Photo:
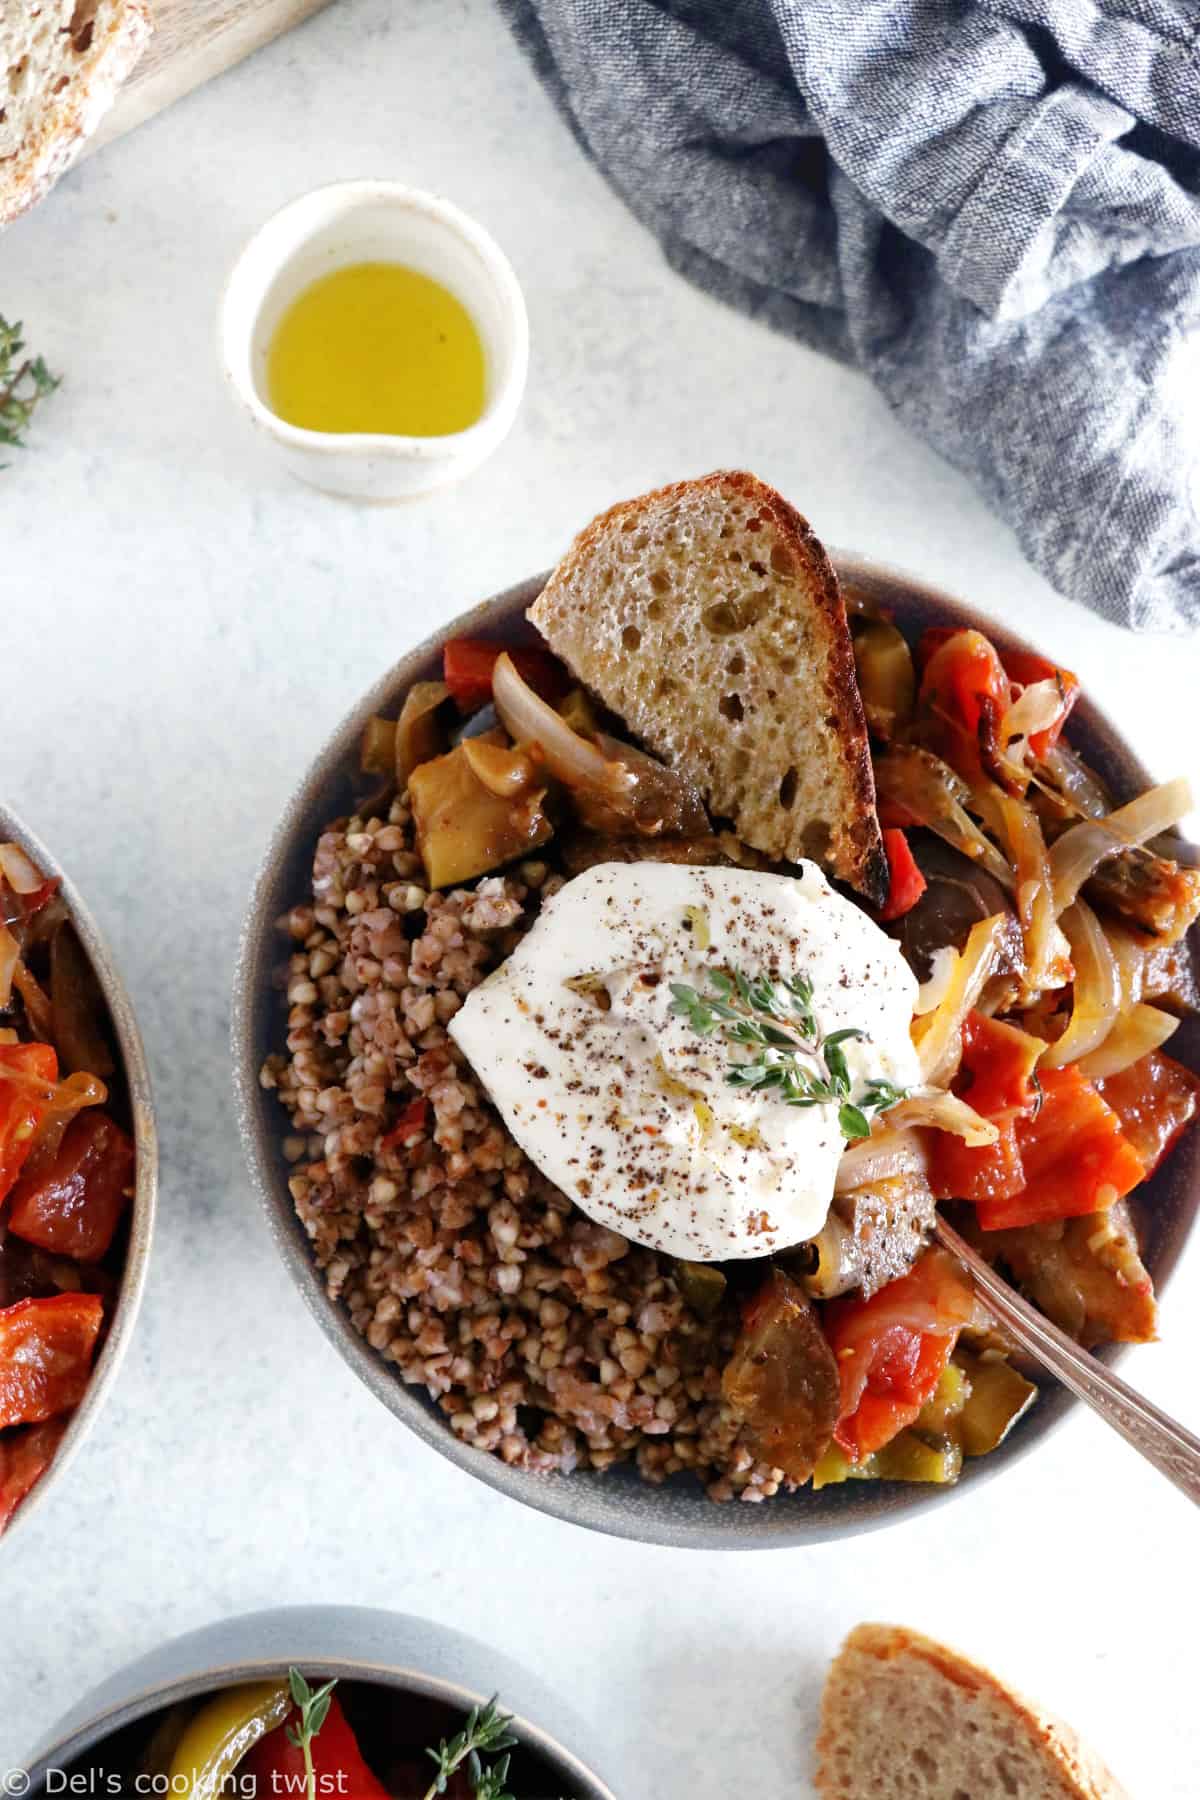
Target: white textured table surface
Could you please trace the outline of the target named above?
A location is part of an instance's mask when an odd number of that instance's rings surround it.
[[[277,809],[327,732],[378,671],[430,625],[554,558],[574,529],[607,502],[668,478],[741,462],[782,487],[827,538],[940,580],[1053,647],[1115,711],[1156,773],[1193,768],[1200,646],[1130,639],[1053,597],[964,483],[898,430],[862,381],[745,322],[683,285],[580,154],[485,0],[342,0],[330,12],[84,166],[0,240],[0,311],[20,317],[66,382],[0,484],[4,796],[67,862],[109,935],[139,1008],[156,1082],[164,1157],[160,1225],[142,1323],[114,1397],[62,1488],[0,1556],[0,1769],[31,1747],[70,1700],[114,1666],[184,1628],[267,1603],[340,1600],[424,1611],[492,1640],[541,1670],[611,1731],[631,1797],[804,1794],[820,1676],[845,1629],[864,1617],[902,1620],[958,1641],[1059,1709],[1094,1739],[1140,1800],[1195,1800],[1200,1754],[1195,1688],[1195,1512],[1090,1418],[1075,1417],[1041,1455],[970,1499],[895,1531],[806,1553],[700,1556],[599,1539],[514,1507],[413,1441],[349,1375],[294,1296],[248,1191],[235,1132],[226,1049],[231,958],[250,878]],[[512,256],[530,300],[534,349],[528,397],[510,442],[466,486],[406,509],[358,510],[294,487],[259,453],[222,390],[213,349],[215,297],[239,244],[270,210],[309,185],[366,172],[442,189],[489,225]],[[1163,1345],[1131,1356],[1127,1372],[1195,1424],[1200,1250],[1166,1299]]]

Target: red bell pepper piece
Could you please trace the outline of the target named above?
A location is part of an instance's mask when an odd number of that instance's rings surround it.
[[[0,1427],[39,1422],[74,1408],[82,1398],[90,1376],[91,1363],[103,1315],[103,1303],[96,1294],[64,1293],[46,1298],[31,1298],[0,1310]]]
[[[1017,1140],[1016,1122],[1012,1118],[996,1122],[999,1135],[993,1144],[970,1146],[952,1134],[937,1133],[930,1154],[929,1181],[936,1199],[962,1199],[979,1205],[1010,1199],[1024,1191],[1026,1177]]]
[[[834,1435],[837,1443],[855,1463],[874,1453],[914,1420],[935,1390],[963,1326],[972,1319],[975,1306],[973,1290],[957,1264],[944,1252],[933,1248],[922,1255],[906,1275],[885,1285],[868,1300],[850,1297],[832,1302],[825,1308],[822,1327],[838,1361],[843,1410]]]
[[[48,1101],[40,1097],[36,1086],[30,1083],[52,1085],[58,1078],[57,1054],[51,1045],[40,1043],[0,1045],[0,1202],[4,1201],[14,1185],[33,1144],[38,1129],[48,1109]],[[27,1080],[9,1080],[4,1077],[3,1068],[11,1069]]]
[[[8,1224],[12,1234],[42,1249],[87,1262],[99,1261],[108,1250],[128,1200],[133,1175],[135,1151],[131,1139],[104,1113],[88,1109],[70,1122],[54,1159],[46,1169],[19,1181],[13,1193]]]
[[[1041,760],[1057,741],[1079,694],[1080,684],[1076,675],[1031,651],[1016,650],[1006,653],[1002,658],[1004,669],[1014,683],[1023,688],[1038,682],[1053,680],[1057,683],[1061,697],[1061,711],[1047,728],[1030,734],[1029,744],[1035,758]]]
[[[506,646],[482,640],[455,637],[446,643],[443,653],[443,678],[460,710],[469,714],[488,704],[492,697],[493,665]],[[521,678],[543,698],[553,703],[563,698],[571,684],[562,664],[548,651],[536,647],[521,646],[507,650]]]
[[[1014,1131],[1025,1182],[1017,1193],[983,1200],[977,1209],[980,1228],[990,1231],[1084,1215],[1105,1210],[1144,1179],[1145,1167],[1133,1146],[1123,1134],[1118,1114],[1072,1064],[1064,1068],[1046,1070],[1041,1076],[1042,1104],[1034,1114],[1017,1121]]]
[[[311,1742],[316,1794],[342,1800],[390,1800],[389,1791],[368,1766],[335,1692],[324,1723]],[[260,1739],[241,1762],[237,1774],[239,1791],[255,1794],[259,1800],[302,1800],[307,1790],[304,1754],[287,1736],[288,1724],[295,1725],[296,1714]],[[244,1789],[241,1785],[243,1777],[250,1777]]]
[[[965,627],[932,626],[925,629],[918,641],[915,652],[915,658],[918,671],[923,674],[928,664],[945,643],[965,629]]]
[[[418,1096],[403,1109],[396,1122],[380,1140],[380,1147],[386,1149],[401,1148],[411,1143],[424,1132],[428,1110],[428,1099],[424,1096]]]
[[[4,1531],[18,1508],[50,1465],[66,1429],[66,1419],[55,1418],[0,1438],[0,1534]]]
[[[26,918],[30,918],[49,902],[58,891],[61,885],[61,877],[50,877],[32,892],[21,896]]]
[[[899,918],[912,909],[926,889],[926,880],[914,858],[903,830],[898,828],[886,828],[882,833],[889,871],[889,884],[887,896],[879,917],[885,922]]]
[[[967,1099],[975,1110],[992,1120],[1033,1112],[1038,1102],[1038,1091],[1033,1072],[1044,1046],[1041,1040],[1016,1027],[972,1011],[964,1022],[961,1065],[954,1092]]]
[[[1200,1108],[1200,1077],[1158,1050],[1152,1051],[1121,1072],[1096,1081],[1096,1090],[1119,1118],[1122,1134],[1131,1144],[1145,1168],[1147,1177],[1154,1172]]]
[[[959,1198],[977,1203],[1010,1198],[1025,1186],[1025,1174],[1018,1145],[1017,1121],[1032,1114],[1039,1097],[1032,1073],[1043,1045],[1026,1032],[972,1011],[964,1023],[962,1061],[953,1089],[984,1117],[996,1124],[1000,1135],[993,1145],[969,1146],[953,1134],[937,1132],[931,1145],[929,1179],[936,1198]]]
[[[963,778],[971,782],[994,763],[998,753],[999,724],[1011,700],[1011,682],[993,646],[983,634],[970,628],[951,632],[935,649],[925,666],[918,697],[919,709],[933,727],[933,745]]]

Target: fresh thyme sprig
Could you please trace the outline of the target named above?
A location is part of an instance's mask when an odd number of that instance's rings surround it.
[[[869,1111],[881,1111],[905,1097],[903,1090],[880,1078],[870,1079],[858,1100],[852,1100],[852,1084],[842,1045],[848,1041],[862,1039],[866,1033],[853,1027],[822,1034],[815,1011],[813,983],[803,976],[775,980],[736,971],[707,971],[707,994],[685,983],[671,983],[672,1013],[685,1018],[700,1037],[717,1033],[755,1053],[731,1068],[725,1077],[730,1086],[753,1091],[774,1091],[786,1104],[802,1107],[837,1103],[840,1130],[851,1141],[870,1135]]]
[[[510,1757],[504,1753],[488,1766],[483,1763],[481,1755],[507,1751],[518,1742],[509,1729],[513,1719],[499,1709],[495,1694],[485,1707],[472,1709],[463,1728],[448,1741],[443,1739],[437,1748],[425,1751],[437,1766],[437,1774],[422,1800],[432,1800],[446,1792],[450,1778],[465,1765],[474,1800],[514,1800],[507,1786]]]
[[[433,1800],[446,1793],[449,1781],[464,1765],[474,1800],[516,1800],[508,1788],[509,1756],[506,1752],[519,1742],[509,1729],[513,1718],[500,1710],[495,1694],[485,1707],[473,1707],[463,1728],[448,1741],[443,1739],[436,1749],[428,1748],[425,1753],[435,1763],[437,1771],[422,1800]],[[307,1800],[315,1800],[315,1771],[311,1748],[329,1713],[336,1677],[313,1692],[299,1668],[292,1666],[288,1673],[290,1693],[300,1716],[298,1724],[285,1727],[288,1740],[303,1753]],[[488,1765],[482,1759],[485,1754],[497,1757]]]
[[[28,426],[39,402],[58,387],[59,379],[51,374],[42,357],[26,357],[21,324],[10,325],[0,314],[0,445],[17,448],[24,447],[23,433]]]
[[[311,1690],[301,1671],[294,1666],[289,1669],[289,1685],[293,1701],[300,1714],[298,1725],[286,1727],[287,1739],[303,1753],[307,1800],[315,1800],[315,1773],[312,1755],[312,1742],[324,1724],[330,1708],[332,1691],[336,1684],[336,1677],[315,1691]]]

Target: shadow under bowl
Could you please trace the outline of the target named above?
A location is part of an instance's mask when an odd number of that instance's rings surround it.
[[[452,636],[467,635],[510,643],[537,640],[524,615],[547,579],[543,574],[480,603],[404,656],[367,694],[334,734],[282,814],[253,891],[235,976],[233,1050],[240,1127],[251,1173],[280,1253],[307,1306],[348,1364],[392,1414],[457,1465],[512,1499],[579,1526],[648,1543],[712,1550],[770,1549],[829,1542],[887,1526],[969,1494],[1035,1449],[1076,1403],[1064,1389],[1048,1384],[1029,1414],[991,1455],[967,1462],[956,1485],[853,1482],[777,1496],[759,1505],[714,1504],[688,1474],[651,1486],[626,1464],[605,1472],[541,1475],[516,1468],[462,1442],[423,1389],[411,1386],[354,1330],[347,1313],[328,1296],[288,1190],[284,1114],[257,1078],[266,1055],[282,1046],[286,1009],[274,978],[283,956],[276,920],[309,893],[313,849],[328,821],[352,812],[364,789],[357,758],[364,724],[373,714],[394,713],[412,682],[440,677],[442,646]],[[911,641],[928,625],[976,626],[1002,651],[1031,646],[971,607],[902,573],[837,552],[833,558],[844,588],[888,609]],[[1178,1260],[1200,1203],[1200,1132],[1188,1135],[1143,1190],[1147,1264],[1160,1291]],[[1071,714],[1070,741],[1121,798],[1131,797],[1153,784],[1150,776],[1110,721],[1084,696]],[[1172,1039],[1172,1055],[1200,1069],[1200,1020],[1188,1019]],[[1190,947],[1195,960],[1200,933],[1193,930]],[[1102,1353],[1107,1362],[1121,1355],[1111,1347]]]
[[[105,942],[75,886],[52,855],[15,815],[0,805],[0,842],[16,842],[47,878],[58,878],[68,913],[98,983],[108,1014],[125,1084],[136,1153],[136,1187],[127,1225],[124,1255],[113,1314],[83,1400],[74,1411],[53,1462],[17,1510],[0,1542],[2,1557],[14,1534],[49,1498],[99,1416],[133,1334],[146,1280],[156,1206],[158,1166],[157,1141],[150,1077],[141,1037],[128,995]]]

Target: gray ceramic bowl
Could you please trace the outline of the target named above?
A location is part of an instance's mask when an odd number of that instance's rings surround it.
[[[0,806],[0,842],[16,842],[48,877],[57,876],[73,924],[95,974],[107,1006],[128,1091],[136,1149],[136,1189],[129,1222],[124,1262],[113,1318],[82,1403],[76,1408],[54,1461],[16,1513],[0,1540],[0,1557],[10,1548],[14,1533],[48,1499],[99,1415],[132,1335],[145,1284],[156,1205],[158,1162],[151,1084],[143,1045],[130,1000],[106,945],[79,894],[55,858],[12,813]]]
[[[234,1684],[282,1675],[294,1664],[310,1679],[320,1676],[365,1682],[452,1709],[459,1716],[496,1695],[511,1715],[521,1751],[534,1754],[553,1776],[547,1792],[577,1800],[615,1800],[616,1791],[598,1772],[587,1743],[587,1731],[565,1704],[517,1664],[463,1634],[427,1620],[377,1609],[314,1606],[280,1609],[232,1618],[175,1639],[108,1678],[71,1709],[25,1766],[29,1784],[8,1782],[7,1793],[31,1796],[68,1791],[49,1774],[76,1765],[103,1768],[103,1746],[118,1733],[177,1701],[193,1699]],[[100,1794],[111,1790],[98,1784],[85,1791]]]
[[[241,1128],[251,1171],[281,1255],[311,1311],[344,1358],[388,1409],[445,1456],[512,1498],[582,1526],[646,1542],[710,1549],[768,1548],[820,1543],[888,1525],[968,1493],[1035,1448],[1074,1403],[1064,1390],[1051,1386],[1002,1446],[987,1457],[968,1463],[958,1484],[949,1488],[897,1483],[849,1483],[772,1499],[760,1505],[712,1504],[691,1477],[680,1476],[656,1488],[627,1468],[550,1477],[527,1473],[462,1443],[421,1390],[407,1386],[353,1329],[347,1315],[327,1297],[292,1205],[281,1146],[285,1123],[275,1100],[259,1086],[258,1071],[267,1053],[282,1044],[284,1009],[272,976],[283,954],[274,921],[305,894],[318,832],[330,819],[350,812],[362,790],[356,757],[364,724],[372,714],[394,712],[411,682],[440,675],[440,650],[447,637],[464,634],[511,641],[535,637],[523,618],[546,578],[540,576],[486,601],[406,655],[377,683],[335,733],[287,807],[274,833],[253,894],[238,961],[234,1000],[233,1048]],[[971,608],[898,572],[839,554],[834,558],[844,585],[887,607],[909,634],[933,623],[977,624],[1004,650],[1021,641]],[[1197,1210],[1200,1133],[1187,1136],[1150,1185],[1148,1264],[1160,1289],[1178,1258]],[[1151,778],[1111,724],[1084,697],[1073,712],[1070,738],[1120,795],[1130,796],[1151,785]],[[1200,1021],[1188,1021],[1173,1039],[1174,1055],[1200,1069]],[[1045,648],[1069,664],[1071,647],[1050,635]]]

